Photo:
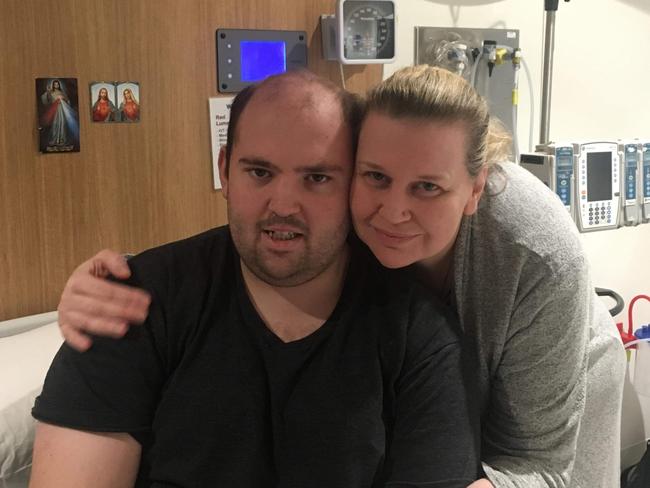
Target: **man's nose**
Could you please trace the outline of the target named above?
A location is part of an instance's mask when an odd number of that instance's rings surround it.
[[[285,216],[294,215],[300,212],[301,207],[300,200],[300,190],[287,182],[279,181],[275,184],[269,199],[269,210],[279,216]]]

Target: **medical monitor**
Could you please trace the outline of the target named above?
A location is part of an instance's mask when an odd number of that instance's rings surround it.
[[[620,176],[621,170],[617,142],[586,142],[588,143],[574,143],[575,165],[574,171],[576,192],[575,194],[577,207],[575,217],[579,230],[583,232],[619,228],[619,219],[621,199],[620,192],[621,181]]]
[[[611,200],[612,196],[612,153],[610,152],[595,152],[591,153],[587,153],[587,202]]]
[[[269,76],[286,72],[292,69],[307,67],[307,39],[305,31],[258,30],[243,29],[217,29],[216,34],[218,78],[218,90],[223,93],[235,93],[240,91],[251,84],[261,81]]]

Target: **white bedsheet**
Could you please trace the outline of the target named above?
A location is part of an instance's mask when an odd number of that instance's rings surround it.
[[[35,398],[40,393],[45,376],[54,356],[63,342],[56,321],[27,331],[6,337],[0,337],[0,488],[26,486],[30,466],[35,424],[30,412]]]

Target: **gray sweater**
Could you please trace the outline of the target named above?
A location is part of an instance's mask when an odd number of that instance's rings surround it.
[[[463,221],[456,244],[454,263],[454,297],[461,324],[470,343],[476,350],[479,363],[476,373],[482,410],[482,457],[487,475],[497,488],[535,488],[539,487],[612,488],[619,484],[621,402],[625,364],[625,354],[614,323],[603,303],[595,294],[588,266],[575,225],[557,197],[535,177],[516,165],[507,163],[489,177],[492,191],[502,189],[498,194],[484,195],[477,213]]]

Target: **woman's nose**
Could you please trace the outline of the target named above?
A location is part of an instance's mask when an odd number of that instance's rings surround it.
[[[405,222],[411,219],[411,212],[407,204],[402,197],[392,194],[388,194],[380,203],[378,214],[389,223],[393,224],[397,224]]]

